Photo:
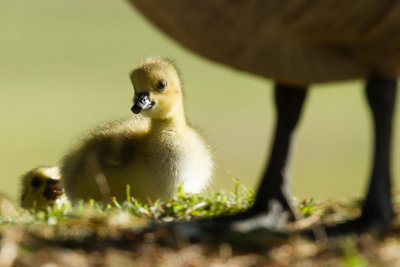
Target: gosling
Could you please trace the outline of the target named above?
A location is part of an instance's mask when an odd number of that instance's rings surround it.
[[[131,109],[133,113],[138,114],[128,120],[117,121],[101,126],[84,139],[80,145],[63,158],[61,166],[61,171],[64,189],[70,201],[93,199],[100,201],[108,202],[112,196],[122,201],[127,198],[127,185],[130,185],[130,195],[142,201],[171,198],[181,183],[185,192],[198,193],[207,187],[212,179],[213,163],[211,154],[206,143],[196,130],[189,125],[185,117],[183,101],[182,84],[176,68],[172,62],[158,57],[150,57],[136,67],[129,75],[134,88],[134,103]]]
[[[22,208],[28,209],[45,210],[47,207],[52,206],[57,202],[66,200],[61,187],[60,180],[60,173],[58,167],[39,167],[30,171],[22,176],[22,186],[20,199]]]

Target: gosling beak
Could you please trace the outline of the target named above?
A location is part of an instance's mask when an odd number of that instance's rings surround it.
[[[60,196],[63,194],[61,186],[59,180],[49,179],[47,182],[46,188],[43,193],[43,195],[46,199],[51,200],[55,200]]]
[[[150,101],[148,93],[137,93],[134,102],[134,104],[131,109],[134,114],[138,114],[142,111],[149,109],[154,105],[154,102]]]

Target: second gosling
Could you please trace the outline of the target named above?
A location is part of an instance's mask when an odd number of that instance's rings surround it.
[[[115,196],[119,200],[126,199],[126,187],[129,183],[131,196],[143,201],[168,198],[173,196],[179,184],[183,186],[185,192],[197,193],[205,189],[211,180],[213,169],[213,162],[211,154],[203,138],[187,122],[184,111],[182,88],[182,84],[175,66],[170,61],[157,57],[150,57],[140,64],[131,73],[130,78],[134,88],[134,103],[131,109],[133,113],[143,115],[136,115],[131,119],[107,124],[92,132],[78,147],[63,158],[61,166],[61,173],[65,192],[70,200],[87,199],[92,198],[96,200],[108,202],[109,198]]]
[[[38,167],[25,174],[22,178],[22,187],[20,199],[21,206],[26,209],[30,209],[34,208],[37,210],[45,210],[55,204],[60,203],[66,203],[66,199],[60,184],[60,175],[58,167]]]

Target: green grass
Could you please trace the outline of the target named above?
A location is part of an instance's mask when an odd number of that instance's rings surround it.
[[[243,211],[251,205],[252,205],[254,192],[239,183],[238,179],[234,179],[234,189],[232,193],[226,193],[222,192],[214,193],[192,194],[184,192],[180,185],[175,196],[168,200],[163,201],[157,200],[151,203],[142,203],[130,195],[130,188],[128,184],[127,189],[127,196],[125,200],[118,200],[115,198],[110,199],[110,204],[105,205],[90,199],[87,203],[81,201],[73,205],[68,202],[57,202],[53,207],[49,207],[44,211],[37,211],[34,207],[28,212],[23,212],[17,216],[5,217],[0,214],[0,225],[11,223],[31,224],[33,222],[55,225],[67,221],[71,218],[83,218],[88,214],[95,214],[106,217],[114,213],[128,213],[134,217],[145,219],[150,222],[169,222],[179,220],[188,220],[194,217],[201,218],[205,218],[220,215],[225,215],[234,214]]]
[[[255,261],[259,265],[273,266],[278,265],[328,265],[341,266],[396,265],[400,260],[398,252],[400,245],[399,231],[400,227],[400,219],[398,215],[393,222],[393,229],[384,236],[369,234],[358,236],[349,235],[327,241],[323,239],[315,241],[308,240],[295,235],[280,240],[267,248],[258,245],[256,252],[248,253],[248,248],[227,243],[203,243],[192,245],[183,239],[175,239],[174,232],[164,231],[160,228],[153,228],[144,235],[140,234],[141,229],[147,228],[151,222],[161,224],[236,213],[244,210],[253,204],[254,192],[235,180],[232,192],[225,192],[194,194],[187,194],[180,188],[172,199],[150,203],[141,203],[131,196],[127,187],[127,199],[120,200],[114,199],[107,206],[93,201],[79,202],[72,206],[70,203],[62,203],[44,211],[28,211],[17,208],[6,209],[6,199],[2,199],[0,221],[0,266],[36,266],[46,264],[56,264],[62,266],[94,266],[96,262],[109,266],[122,266],[126,265],[143,266],[201,266],[220,263],[229,266],[244,266]],[[361,202],[357,200],[344,199],[337,201],[293,200],[295,211],[305,218],[317,217],[316,223],[333,223],[357,216],[360,212]],[[250,242],[271,238],[260,231]],[[394,195],[395,210],[400,211],[400,195]]]

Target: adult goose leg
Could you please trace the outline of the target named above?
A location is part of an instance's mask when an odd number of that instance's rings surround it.
[[[277,119],[272,149],[270,153],[270,159],[258,190],[254,205],[251,210],[256,213],[260,212],[267,211],[278,202],[282,209],[288,211],[293,215],[288,199],[289,183],[286,170],[294,132],[298,123],[307,92],[307,87],[294,87],[281,84],[277,84],[275,90],[275,103]]]
[[[287,221],[288,217],[293,219],[293,215],[288,198],[288,177],[286,177],[286,169],[293,135],[299,120],[304,102],[307,94],[307,87],[293,86],[278,84],[275,87],[275,105],[277,117],[273,143],[268,164],[257,193],[254,205],[249,210],[244,213],[233,216],[215,218],[216,222],[232,223],[230,227],[243,233],[258,228],[277,229]]]
[[[369,78],[365,89],[367,99],[372,115],[374,127],[374,148],[373,163],[368,192],[362,208],[362,215],[357,219],[332,228],[327,229],[328,234],[334,235],[349,232],[359,232],[367,230],[376,230],[381,231],[387,229],[394,214],[391,199],[390,153],[392,129],[392,120],[396,96],[397,87],[396,78],[374,75]]]

